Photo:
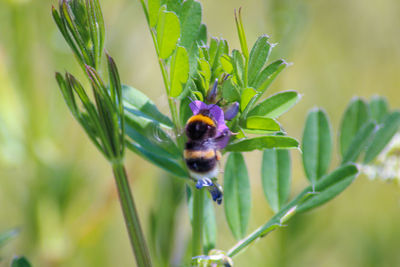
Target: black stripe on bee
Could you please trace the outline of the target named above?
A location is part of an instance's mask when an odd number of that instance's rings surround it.
[[[189,169],[193,171],[193,172],[202,173],[206,173],[212,170],[216,167],[217,163],[217,161],[216,157],[212,157],[214,158],[192,158],[186,159],[186,163]]]

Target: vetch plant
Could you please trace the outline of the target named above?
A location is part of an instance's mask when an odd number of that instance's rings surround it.
[[[163,194],[157,194],[157,201],[166,203],[164,213],[151,212],[151,243],[153,264],[170,267],[174,239],[173,232],[177,207],[183,200],[183,185],[172,177],[180,177],[185,182],[188,207],[192,228],[190,259],[181,259],[179,264],[191,262],[192,266],[233,266],[233,259],[252,243],[276,229],[285,226],[293,216],[315,208],[329,201],[346,189],[359,174],[358,160],[362,156],[365,165],[373,161],[391,139],[400,126],[399,111],[390,112],[380,98],[367,103],[358,97],[351,102],[343,118],[340,133],[341,164],[331,170],[331,163],[334,137],[327,114],[320,108],[312,109],[307,117],[301,144],[295,138],[288,136],[277,119],[299,101],[301,95],[294,90],[283,91],[263,98],[274,79],[290,64],[281,59],[269,63],[269,56],[274,46],[267,35],[260,36],[252,46],[248,45],[240,11],[234,14],[241,49],[231,51],[227,41],[221,38],[208,38],[206,25],[202,23],[202,8],[199,2],[192,0],[158,0],[140,1],[154,45],[170,109],[170,116],[161,113],[156,106],[142,91],[121,83],[116,63],[108,54],[103,52],[105,36],[103,18],[98,0],[60,0],[58,10],[53,7],[53,17],[63,37],[70,47],[89,83],[90,90],[71,74],[56,74],[56,78],[66,103],[74,117],[82,126],[90,139],[112,166],[128,232],[138,266],[153,266],[140,224],[124,167],[124,156],[126,148],[168,172],[172,179],[163,183]],[[251,209],[250,181],[243,152],[262,151],[261,180],[266,199],[275,214],[271,219],[248,235],[248,225]],[[291,162],[289,148],[302,152],[303,166],[310,185],[289,201],[291,182]],[[215,220],[215,209],[224,209],[226,220],[237,243],[230,249],[215,249],[218,229]],[[226,156],[223,184],[217,179],[221,156]],[[107,64],[106,71],[101,68],[104,53]]]

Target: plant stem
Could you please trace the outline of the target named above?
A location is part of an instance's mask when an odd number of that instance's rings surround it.
[[[124,165],[121,163],[113,163],[112,167],[117,186],[119,196],[122,209],[132,248],[136,258],[137,266],[140,267],[148,267],[152,266],[150,257],[144,236],[141,228],[137,211],[134,202]]]
[[[228,256],[233,257],[246,248],[251,244],[256,241],[278,228],[281,228],[285,226],[284,224],[293,217],[296,213],[296,209],[299,202],[305,199],[308,195],[309,187],[308,187],[299,194],[290,202],[286,205],[277,213],[265,224],[258,228],[248,236],[239,242],[233,247],[228,251]]]
[[[192,232],[192,257],[198,256],[203,254],[203,225],[204,217],[203,219],[204,209],[204,193],[205,193],[203,189],[198,189],[194,188],[193,191],[193,209]]]

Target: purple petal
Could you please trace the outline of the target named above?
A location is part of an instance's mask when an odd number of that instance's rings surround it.
[[[237,114],[239,110],[239,103],[237,102],[233,102],[224,112],[224,116],[225,120],[232,120]]]
[[[194,101],[189,104],[189,106],[195,116],[196,115],[201,111],[199,110],[206,109],[207,109],[207,105],[201,101],[197,100]]]
[[[218,126],[217,133],[223,132],[221,130],[226,127],[224,118],[224,114],[221,108],[218,106],[214,104],[212,104],[207,107],[210,111],[211,116],[213,117],[216,122]],[[221,129],[219,128],[222,127]]]
[[[227,126],[225,124],[226,129],[223,130],[219,136],[215,139],[216,145],[218,149],[222,149],[226,147],[229,141],[231,136],[231,133]]]

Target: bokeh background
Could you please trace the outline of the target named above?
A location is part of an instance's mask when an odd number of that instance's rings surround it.
[[[68,70],[79,76],[80,70],[72,55],[52,21],[50,9],[58,2],[46,0],[0,0],[0,232],[17,227],[21,233],[0,249],[0,266],[8,266],[13,255],[26,255],[35,266],[135,266],[122,217],[110,168],[69,113],[54,79],[54,72]],[[280,120],[289,134],[300,139],[307,110],[318,105],[327,110],[336,133],[345,107],[353,96],[357,95],[368,98],[376,94],[386,96],[392,108],[400,108],[400,1],[396,0],[245,0],[203,0],[203,18],[208,27],[209,35],[226,38],[232,48],[239,48],[234,22],[233,9],[242,7],[248,42],[253,43],[259,35],[266,33],[278,44],[273,54],[274,58],[282,57],[295,64],[282,73],[267,94],[286,89],[295,89],[303,94],[302,100]],[[364,266],[400,266],[400,190],[397,184],[370,180],[361,175],[343,194],[327,205],[292,220],[287,228],[273,233],[260,241],[235,259],[236,266]],[[117,62],[123,82],[140,89],[152,98],[162,111],[168,109],[154,50],[138,0],[101,0],[107,29],[106,47]],[[128,151],[127,166],[143,226],[148,234],[150,210],[157,211],[162,193],[159,188],[168,177],[165,173]],[[260,152],[247,155],[252,187],[252,214],[249,231],[266,221],[272,214],[265,200],[260,184]],[[184,235],[191,233],[184,200],[176,212],[179,223],[176,229],[178,250],[186,246]],[[217,206],[218,248],[229,249],[234,243],[221,208]],[[306,185],[298,151],[293,151],[293,195]],[[338,161],[336,152],[332,166]]]

